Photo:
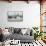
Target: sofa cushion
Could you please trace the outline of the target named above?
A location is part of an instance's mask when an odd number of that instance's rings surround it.
[[[26,35],[30,35],[30,28],[27,28],[27,30],[25,34]]]
[[[23,29],[21,29],[21,33],[24,35],[27,31],[27,28]]]
[[[13,35],[14,33],[14,27],[9,27],[8,32],[12,33]]]
[[[12,34],[9,36],[10,40],[15,39],[16,40],[20,40],[20,42],[26,42],[27,42],[27,43],[32,41],[33,39],[34,41],[34,37],[32,36],[27,35],[23,35],[15,33],[16,34]],[[23,40],[24,40],[25,41],[23,41]]]
[[[21,29],[19,28],[14,28],[14,33],[20,33]]]

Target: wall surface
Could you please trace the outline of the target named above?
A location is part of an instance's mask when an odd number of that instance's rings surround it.
[[[27,27],[25,28],[30,27],[31,28],[33,26],[40,26],[40,4],[36,1],[32,2],[34,1],[29,2],[29,4],[27,4],[27,3],[23,1],[24,2],[20,1],[15,1],[14,3],[14,1],[11,3],[5,2],[1,2],[0,0],[0,27],[22,27],[20,28]],[[8,22],[7,15],[8,10],[9,11],[23,11],[23,21],[21,22]]]

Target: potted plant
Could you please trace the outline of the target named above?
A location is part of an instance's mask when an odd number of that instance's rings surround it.
[[[43,33],[38,31],[39,28],[37,27],[32,27],[35,32],[34,35],[34,39],[35,41],[38,37],[41,38],[42,34]]]
[[[34,39],[35,41],[38,36],[39,31],[37,30],[40,28],[36,27],[32,27],[35,32],[34,33]]]

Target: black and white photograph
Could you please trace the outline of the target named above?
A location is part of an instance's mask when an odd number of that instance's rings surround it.
[[[19,21],[23,21],[23,12],[21,11],[8,11],[7,16],[8,14],[8,21],[14,21],[12,22],[16,21],[15,22]]]

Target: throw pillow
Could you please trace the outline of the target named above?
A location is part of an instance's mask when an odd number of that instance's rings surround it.
[[[12,33],[13,35],[14,33],[14,27],[9,27],[8,32]]]
[[[27,28],[27,30],[25,34],[26,35],[30,35],[30,28]]]
[[[20,28],[14,28],[14,33],[18,33],[22,30]]]
[[[27,29],[21,29],[21,33],[24,35],[27,31]]]

